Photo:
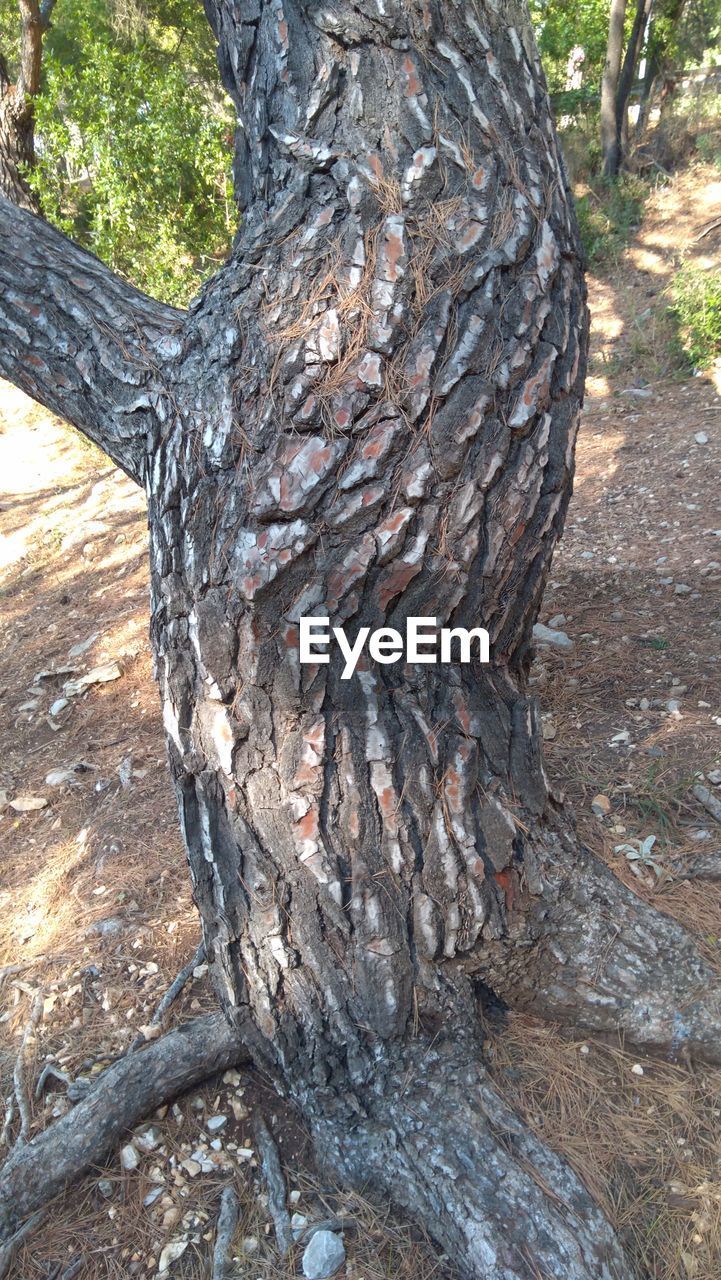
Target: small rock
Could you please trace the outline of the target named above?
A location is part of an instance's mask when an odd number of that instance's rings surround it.
[[[548,623],[549,628],[556,630],[561,629],[566,625],[566,615],[560,613],[553,616]]]
[[[69,706],[69,702],[67,698],[63,697],[60,697],[53,702],[50,707],[49,712],[51,716],[56,717],[61,714],[62,711]]]
[[[674,593],[678,595],[683,595],[691,593],[692,588],[688,585],[684,583],[676,583],[674,589]]]
[[[674,716],[678,716],[680,706],[679,702],[675,699],[669,699],[666,704],[666,708],[670,714]]]
[[[708,437],[705,432],[701,431],[694,434],[694,439],[697,444],[704,445],[708,443]]]
[[[593,799],[591,805],[592,812],[598,816],[604,817],[610,813],[612,807],[610,799],[605,794],[598,794]]]
[[[124,922],[118,917],[109,917],[92,923],[84,930],[85,936],[113,937],[124,929]]]
[[[100,1179],[97,1184],[99,1193],[106,1199],[112,1196],[114,1188],[113,1182],[109,1179]]]
[[[640,1063],[636,1063],[632,1066],[631,1071],[632,1073],[638,1076],[644,1076],[644,1070]]]
[[[253,1236],[243,1238],[241,1245],[241,1252],[246,1255],[251,1255],[257,1252],[259,1247],[259,1242],[257,1237]]]
[[[73,782],[76,780],[77,771],[74,767],[67,769],[56,769],[49,772],[45,779],[46,784],[54,787]]]
[[[97,640],[100,634],[99,632],[94,632],[83,641],[76,644],[69,649],[68,654],[70,658],[78,657],[85,653]]]
[[[120,1160],[122,1168],[127,1171],[133,1171],[138,1167],[139,1161],[139,1156],[137,1151],[131,1142],[122,1148],[120,1154]]]
[[[565,632],[553,629],[538,622],[533,629],[533,637],[540,644],[545,644],[560,648],[569,649],[574,647],[574,643]]]
[[[319,1230],[312,1237],[304,1251],[302,1261],[302,1268],[304,1276],[309,1280],[323,1280],[334,1275],[345,1260],[345,1249],[341,1237],[328,1230]]]
[[[644,712],[650,710],[650,703],[648,698],[644,697],[640,699],[639,705],[639,709]]]
[[[167,1272],[172,1262],[180,1258],[187,1248],[188,1244],[188,1240],[179,1240],[177,1241],[172,1241],[164,1247],[160,1255],[158,1269],[159,1274],[163,1274]]]
[[[297,1240],[301,1237],[308,1223],[308,1219],[306,1215],[295,1212],[291,1218],[291,1229],[294,1239]]]
[[[706,775],[709,782],[716,786],[721,785],[721,770],[717,769],[712,769]]]
[[[10,807],[16,812],[21,813],[36,811],[40,810],[47,806],[48,801],[44,797],[29,795],[16,796],[10,803]]]
[[[90,687],[96,684],[109,682],[118,679],[122,676],[122,670],[117,662],[108,662],[94,668],[90,671],[74,680],[67,681],[63,688],[67,697],[75,696]]]
[[[207,1120],[207,1127],[210,1132],[216,1132],[223,1128],[227,1122],[227,1115],[214,1115]]]
[[[137,1147],[142,1151],[146,1153],[150,1153],[158,1147],[161,1140],[161,1136],[158,1130],[153,1127],[150,1127],[142,1133],[135,1136],[134,1140]]]

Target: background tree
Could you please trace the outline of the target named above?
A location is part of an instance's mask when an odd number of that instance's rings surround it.
[[[322,1159],[350,1182],[374,1186],[421,1217],[464,1274],[498,1280],[548,1275],[559,1280],[626,1280],[630,1271],[605,1219],[576,1176],[511,1113],[487,1078],[482,1061],[482,1002],[489,989],[509,1005],[593,1032],[620,1033],[632,1044],[719,1059],[720,984],[679,925],[645,905],[577,842],[571,818],[544,776],[538,710],[526,687],[533,625],[567,507],[586,360],[587,312],[575,221],[526,6],[412,0],[314,5],[207,0],[223,80],[242,121],[236,136],[236,194],[243,216],[230,259],[184,313],[141,295],[47,224],[0,201],[0,371],[101,445],[148,492],[151,572],[151,631],[171,763],[195,894],[226,1030],[206,1051],[209,1070],[238,1042],[301,1109]],[[361,626],[403,628],[409,615],[490,630],[491,667],[363,664],[355,680],[343,682],[337,654],[327,666],[298,664],[298,618],[326,613],[353,638]],[[56,1172],[41,1136],[10,1160],[0,1180],[0,1225],[6,1234],[36,1206]],[[131,1061],[136,1080],[162,1056],[159,1042]],[[85,1136],[71,1114],[60,1131],[66,1153]],[[90,1118],[106,1117],[107,1091],[90,1104]]]
[[[26,177],[35,160],[34,131],[34,104],[40,85],[43,38],[48,29],[55,0],[45,0],[42,5],[36,0],[21,0],[11,7],[6,0],[0,6],[2,29],[0,36],[0,191],[20,206],[37,211],[38,205]]]

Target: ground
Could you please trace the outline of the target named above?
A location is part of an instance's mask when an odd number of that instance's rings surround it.
[[[44,996],[43,1018],[26,1045],[26,1075],[33,1081],[48,1060],[75,1077],[97,1072],[147,1025],[164,988],[197,947],[198,933],[167,769],[147,636],[146,535],[142,494],[96,450],[5,383],[0,388],[0,693],[6,710],[0,729],[0,1077],[5,1100],[35,994]],[[721,759],[721,508],[717,500],[721,455],[721,377],[681,375],[665,291],[680,253],[716,267],[721,257],[721,227],[698,239],[719,212],[721,185],[717,168],[696,166],[660,183],[628,248],[590,283],[593,348],[572,505],[540,617],[569,633],[573,649],[539,649],[532,680],[542,703],[549,775],[575,807],[580,834],[640,893],[695,931],[712,963],[721,961],[721,886],[693,880],[694,858],[719,848],[721,829],[692,793],[696,773],[713,774]],[[143,1125],[133,1153],[84,1181],[54,1206],[47,1222],[21,1250],[9,1275],[17,1280],[156,1276],[167,1244],[188,1241],[169,1276],[205,1277],[220,1191],[234,1177],[244,1211],[236,1242],[237,1274],[249,1279],[297,1275],[296,1264],[278,1264],[256,1166],[251,1116],[262,1108],[280,1142],[296,1213],[347,1218],[348,1280],[448,1278],[451,1269],[419,1235],[382,1209],[319,1181],[298,1125],[258,1077],[230,1073]],[[510,1016],[505,1027],[489,1026],[488,1064],[499,1084],[536,1130],[572,1162],[618,1226],[642,1280],[715,1280],[721,1236],[721,1072],[639,1057],[619,1046],[574,1038],[525,1017]],[[176,1021],[213,1004],[202,965],[171,1015]],[[34,1131],[67,1108],[64,1086],[52,1080],[33,1108]],[[616,847],[654,835],[655,867],[642,868]],[[9,805],[20,796],[46,802],[22,813]],[[18,1129],[14,1119],[2,1139],[12,1141]]]

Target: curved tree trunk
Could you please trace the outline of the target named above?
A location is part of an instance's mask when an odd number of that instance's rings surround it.
[[[218,996],[239,1037],[253,1027],[253,1056],[305,1113],[320,1155],[349,1180],[374,1184],[424,1218],[465,1275],[492,1280],[595,1280],[631,1274],[605,1220],[574,1175],[510,1114],[484,1074],[474,990],[482,982],[512,1004],[587,1028],[623,1032],[635,1043],[718,1055],[719,985],[679,926],[650,910],[577,844],[569,814],[551,797],[542,764],[538,712],[526,689],[532,627],[568,501],[585,366],[587,315],[575,221],[525,6],[404,0],[328,7],[207,0],[225,83],[240,112],[236,170],[243,221],[230,260],[184,316],[138,296],[53,231],[0,203],[0,371],[88,433],[147,488],[151,542],[152,642],[188,859]],[[435,617],[439,626],[486,627],[491,635],[492,664],[361,661],[349,680],[337,649],[326,664],[301,664],[298,625],[303,616],[326,616],[353,641],[361,627],[405,629],[408,617]]]

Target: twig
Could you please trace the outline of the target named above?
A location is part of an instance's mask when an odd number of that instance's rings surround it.
[[[0,1249],[0,1280],[6,1275],[18,1248],[24,1239],[38,1226],[45,1216],[45,1209],[41,1209],[24,1222],[18,1229],[5,1243]]]
[[[47,1080],[52,1077],[69,1087],[73,1084],[72,1077],[67,1073],[61,1070],[51,1063],[47,1063],[42,1070],[35,1087],[35,1098],[38,1099],[42,1096]]]
[[[667,869],[676,877],[692,880],[721,881],[721,852],[717,851],[713,853],[694,855],[687,858],[677,857],[665,864]]]
[[[693,787],[693,794],[698,801],[717,822],[721,823],[721,802],[704,786],[699,784]]]
[[[240,1205],[235,1189],[229,1185],[224,1188],[221,1198],[213,1256],[212,1273],[212,1280],[226,1280],[229,1264],[229,1256],[233,1238],[238,1224],[240,1212]]]
[[[25,1054],[30,1038],[42,1016],[44,1004],[43,994],[39,991],[34,999],[29,1020],[25,1027],[13,1074],[13,1083],[20,1121],[20,1130],[17,1140],[17,1145],[24,1145],[27,1139],[31,1123],[31,1111],[28,1090],[25,1075]]]
[[[150,1020],[149,1025],[154,1027],[160,1025],[166,1013],[182,991],[196,967],[202,963],[205,957],[205,942],[201,941],[191,959],[179,972],[164,994]],[[140,1033],[133,1041],[128,1051],[133,1052],[146,1042],[146,1037]]]
[[[695,242],[696,244],[713,231],[721,226],[721,217],[712,222],[696,237]]]
[[[282,1257],[286,1256],[292,1246],[293,1240],[290,1218],[287,1207],[286,1188],[276,1144],[263,1118],[258,1114],[253,1122],[256,1142],[261,1159],[261,1166],[268,1192],[268,1207],[273,1220],[278,1248]]]

